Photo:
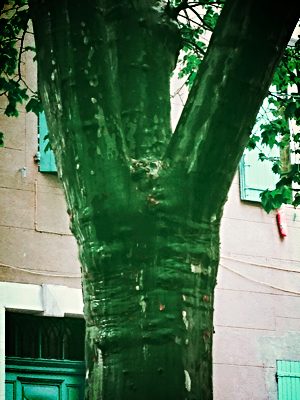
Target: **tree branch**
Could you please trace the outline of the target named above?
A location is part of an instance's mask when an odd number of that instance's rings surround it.
[[[199,52],[203,57],[205,54],[205,53],[201,47],[200,47],[194,42],[190,40],[186,39],[182,39],[183,44],[185,42],[190,44],[195,47],[196,52]]]
[[[275,71],[300,15],[300,3],[296,0],[290,0],[280,12],[271,7],[273,1],[267,0],[262,4],[260,0],[248,0],[241,3],[239,0],[228,0],[222,10],[205,56],[200,66],[186,104],[165,156],[170,163],[179,165],[186,171],[187,179],[195,180],[195,204],[200,204],[200,209],[195,207],[195,214],[200,215],[204,211],[208,216],[217,208],[223,206],[236,169],[251,132],[258,111],[271,83]],[[243,32],[238,38],[232,32]],[[262,37],[267,39],[262,41]]]
[[[191,26],[191,22],[190,24],[191,20],[188,16],[186,9],[183,10],[183,11],[185,15],[184,18],[186,18],[187,22],[189,26],[190,28]]]
[[[286,102],[286,99],[279,96],[269,91],[268,92],[268,96],[270,96],[274,97],[280,101],[284,102],[285,100]]]
[[[18,74],[19,78],[18,81],[22,80],[21,71],[21,60],[23,51],[24,41],[27,30],[27,29],[28,28],[24,29],[22,34],[21,39],[20,47],[18,59]],[[26,22],[26,28],[29,20],[29,17]]]
[[[221,6],[226,3],[221,1],[219,2],[214,2],[210,3],[204,2],[200,2],[188,3],[188,0],[184,0],[176,7],[172,8],[171,9],[170,4],[169,0],[168,2],[165,9],[166,12],[171,18],[176,19],[181,11],[188,9],[190,9],[195,12],[194,8],[196,7],[208,5],[208,4],[217,7],[221,7]],[[207,25],[211,31],[213,29],[212,28],[204,22],[202,18],[198,16],[200,20],[201,18],[202,23]]]
[[[176,19],[180,12],[181,11],[187,8],[188,2],[188,0],[183,0],[177,7],[173,8],[170,7],[170,5],[169,1],[165,10],[166,12],[171,18]]]
[[[213,32],[213,28],[204,21],[204,20],[196,10],[192,7],[188,6],[187,8],[191,9],[192,13],[193,12],[206,28],[212,32]]]
[[[203,28],[203,27],[204,26],[199,23],[195,21],[188,17],[188,16],[185,10],[184,9],[185,15],[183,15],[179,14],[180,17],[184,18],[189,22],[188,24],[191,28],[191,26],[190,22],[192,22],[192,23],[197,25],[198,27]]]

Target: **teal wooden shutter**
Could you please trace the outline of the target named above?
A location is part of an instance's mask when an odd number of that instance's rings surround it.
[[[278,147],[274,148],[271,150],[265,146],[259,145],[260,150],[256,149],[250,151],[245,149],[239,168],[240,176],[240,191],[241,199],[244,200],[261,202],[260,193],[267,189],[274,189],[279,179],[279,175],[273,173],[272,169],[273,163],[267,160],[263,161],[259,161],[259,153],[262,152],[271,157],[280,157],[280,151]]]
[[[292,361],[283,361],[277,360],[277,368],[278,390],[278,400],[300,400],[300,362]]]
[[[280,149],[275,145],[272,150],[268,146],[262,145],[260,142],[254,150],[245,150],[239,166],[240,184],[240,195],[242,200],[261,202],[260,193],[267,189],[274,189],[276,184],[280,179],[279,175],[273,173],[272,169],[273,163],[266,160],[262,162],[259,159],[259,153],[263,153],[270,157],[280,157]],[[261,118],[253,128],[253,133],[258,136],[261,136],[260,126],[264,121],[264,119],[269,120],[274,118],[271,112],[268,108],[268,103],[266,99],[261,107],[260,114]]]
[[[44,140],[45,136],[48,134],[48,130],[46,121],[45,114],[43,111],[39,116],[39,148],[40,156],[39,171],[42,172],[56,172],[57,170],[53,151],[49,149],[45,152],[45,149],[47,145],[48,141],[48,139]]]

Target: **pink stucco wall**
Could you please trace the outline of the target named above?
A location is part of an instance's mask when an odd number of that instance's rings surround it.
[[[300,337],[300,245],[300,211],[286,207],[289,235],[286,239],[280,238],[274,212],[267,215],[258,203],[242,202],[239,195],[239,180],[236,174],[225,207],[221,230],[221,259],[215,296],[214,373],[214,399],[219,400],[277,400],[276,359],[285,359],[300,361],[300,349],[298,345]],[[39,172],[34,157],[37,151],[37,118],[33,113],[27,114],[22,106],[19,119],[7,118],[0,113],[0,126],[5,135],[5,146],[1,149],[0,166],[0,281],[39,285],[44,284],[63,285],[73,288],[80,288],[80,268],[77,256],[77,245],[68,228],[68,216],[62,190],[56,175]],[[26,80],[32,87],[36,88],[36,66],[29,57],[25,67]],[[183,106],[179,100],[174,99],[175,109]],[[5,101],[0,98],[0,112],[5,106]],[[26,166],[26,178],[20,169]]]
[[[69,224],[64,197],[61,186],[56,175],[38,172],[38,164],[33,160],[38,148],[38,138],[37,117],[32,113],[26,114],[24,104],[19,107],[20,114],[18,118],[6,117],[3,113],[6,106],[6,97],[0,96],[0,122],[1,130],[4,134],[4,147],[0,149],[0,199],[1,203],[0,222],[0,281],[40,284],[45,283],[57,284],[80,288],[80,279],[72,276],[79,276],[80,268],[77,256],[77,245],[69,229]],[[32,60],[33,55],[27,52],[23,71],[27,84],[35,91],[37,83],[36,64]],[[26,178],[24,174],[23,167],[26,167]],[[65,275],[59,277],[55,275]]]
[[[215,295],[214,376],[214,398],[220,400],[277,399],[276,360],[285,360],[300,361],[300,350],[297,344],[300,338],[300,248],[299,244],[300,234],[300,210],[289,207],[285,207],[288,223],[289,235],[284,239],[280,237],[276,220],[276,212],[266,214],[258,203],[244,202],[240,201],[238,176],[236,176],[232,185],[224,212],[221,230],[221,258]]]

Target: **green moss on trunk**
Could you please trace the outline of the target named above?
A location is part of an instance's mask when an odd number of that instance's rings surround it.
[[[113,215],[102,222],[101,241],[92,235],[86,241],[88,226],[84,228],[84,240],[80,248],[80,256],[83,267],[83,281],[85,305],[85,314],[87,323],[88,373],[87,386],[89,393],[93,393],[95,369],[103,368],[103,399],[154,399],[165,399],[169,398],[178,399],[211,398],[212,373],[213,297],[218,261],[219,238],[218,233],[218,224],[202,224],[194,223],[186,218],[186,212],[174,215],[171,207],[160,209],[160,202],[153,197],[156,203],[146,198],[138,213],[126,212],[126,217]],[[97,399],[97,395],[90,394],[88,399]]]

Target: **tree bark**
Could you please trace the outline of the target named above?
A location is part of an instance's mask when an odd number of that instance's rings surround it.
[[[171,161],[184,161],[186,167],[195,177],[195,214],[200,215],[206,214],[212,215],[224,204],[236,169],[248,140],[258,112],[271,84],[273,76],[287,44],[299,19],[300,5],[298,1],[290,0],[279,8],[270,0],[261,0],[233,1],[226,2],[211,39],[207,53],[200,67],[188,100],[169,146],[165,157]]]
[[[178,201],[189,188],[167,171],[157,179],[142,177],[135,181],[133,189],[147,185],[136,212],[131,211],[136,207],[128,203],[121,214],[110,214],[105,227],[102,213],[92,224],[98,227],[100,221],[106,237],[100,243],[82,246],[81,259],[84,270],[83,283],[85,294],[85,315],[87,319],[87,366],[92,383],[88,398],[102,398],[93,392],[100,370],[104,367],[102,382],[103,399],[166,399],[171,397],[175,399],[194,398],[200,393],[206,398],[211,398],[211,360],[213,297],[219,249],[218,223],[208,225],[194,223],[188,219],[188,213],[185,208],[178,207]],[[188,203],[183,198],[180,204]],[[174,191],[173,184],[179,185]],[[89,233],[83,232],[84,238]]]
[[[207,53],[176,131],[171,138],[170,115],[169,76],[175,65],[180,43],[180,33],[176,25],[155,1],[129,0],[108,1],[30,0],[39,64],[39,83],[58,169],[65,191],[73,232],[77,240],[82,268],[82,280],[87,328],[86,341],[87,378],[86,383],[86,400],[212,399],[213,296],[219,258],[219,229],[223,206],[240,157],[273,74],[299,15],[299,4],[291,0],[275,12],[271,1],[249,0],[245,1],[227,0]]]

